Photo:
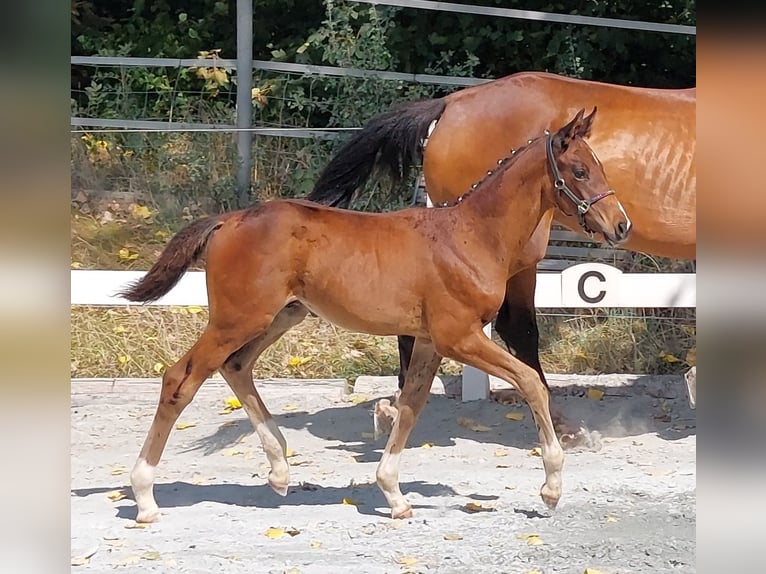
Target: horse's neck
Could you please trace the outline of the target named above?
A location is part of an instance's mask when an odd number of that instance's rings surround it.
[[[471,212],[488,240],[493,244],[492,248],[497,249],[504,253],[518,251],[519,247],[524,245],[552,205],[547,205],[543,198],[543,187],[548,176],[543,144],[538,143],[516,158],[515,162],[463,200],[464,208]]]

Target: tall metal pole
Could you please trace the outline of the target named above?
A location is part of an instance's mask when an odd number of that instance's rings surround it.
[[[252,156],[251,158],[252,132],[247,129],[251,127],[252,107],[251,92],[252,88],[253,52],[253,39],[252,35],[253,21],[253,0],[237,0],[237,60],[236,73],[237,85],[236,108],[237,143],[238,161],[237,183],[239,206],[244,209],[250,202]]]

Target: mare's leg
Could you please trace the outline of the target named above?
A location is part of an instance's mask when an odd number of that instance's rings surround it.
[[[416,339],[406,376],[406,381],[398,401],[398,411],[393,428],[376,472],[377,483],[383,492],[391,508],[392,518],[405,518],[412,515],[411,507],[402,494],[399,485],[399,460],[408,438],[427,400],[434,377],[442,359],[435,351],[433,345],[429,340]]]
[[[261,441],[263,449],[271,467],[268,480],[271,488],[284,497],[287,493],[289,480],[289,467],[286,457],[286,441],[254,386],[252,371],[257,358],[291,328],[301,323],[308,313],[308,309],[297,301],[286,306],[276,317],[266,331],[229,356],[219,370],[241,403]]]
[[[410,364],[415,338],[410,336],[399,336],[397,337],[400,362],[400,369],[398,377],[399,381],[398,385],[400,390],[403,388],[405,382],[405,378],[408,366]]]
[[[159,510],[153,495],[155,470],[163,452],[173,425],[185,407],[190,403],[203,382],[219,368],[227,357],[260,330],[256,324],[242,322],[236,327],[220,328],[211,320],[198,341],[184,356],[164,373],[159,401],[153,421],[130,477],[132,488],[138,509],[137,522],[153,522],[159,518]],[[263,328],[268,326],[269,319]]]
[[[534,300],[535,294],[537,269],[533,266],[521,271],[509,279],[506,285],[506,293],[505,298],[498,312],[495,324],[495,330],[511,352],[519,359],[536,371],[547,387],[547,382],[539,358],[539,337]]]
[[[533,369],[492,342],[480,329],[473,331],[456,340],[453,328],[441,344],[437,341],[438,352],[445,356],[472,366],[506,381],[518,389],[530,407],[538,429],[546,478],[541,490],[541,497],[548,507],[555,508],[561,495],[561,473],[563,465],[563,450],[555,433],[549,409],[549,393],[539,376]]]
[[[506,294],[497,316],[495,324],[495,330],[513,355],[536,371],[544,385],[550,390],[539,359],[539,335],[536,317],[536,309],[534,305],[537,269],[533,266],[521,271],[509,279],[506,285]],[[582,437],[582,429],[568,421],[560,410],[552,402],[550,406],[552,419],[557,433],[564,441],[564,446],[575,446]]]
[[[390,434],[397,411],[396,405],[405,383],[407,370],[411,360],[415,338],[410,336],[397,336],[400,361],[400,369],[398,377],[399,381],[398,385],[399,389],[394,395],[393,400],[393,405],[391,400],[386,398],[378,400],[374,408],[374,434],[376,439],[385,434]]]

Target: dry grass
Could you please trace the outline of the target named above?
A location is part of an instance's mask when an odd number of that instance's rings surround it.
[[[71,374],[75,377],[137,377],[156,376],[180,358],[199,337],[207,321],[207,310],[199,307],[141,307],[95,308],[78,306],[71,309]],[[309,317],[300,325],[290,331],[262,355],[255,367],[256,377],[338,378],[355,379],[359,374],[392,375],[398,373],[398,357],[395,337],[378,337],[359,334],[340,329],[320,319]],[[446,360],[442,367],[444,373],[457,373],[457,364]]]

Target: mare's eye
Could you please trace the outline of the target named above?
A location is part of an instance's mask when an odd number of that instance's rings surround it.
[[[573,173],[574,173],[575,178],[579,179],[577,180],[582,180],[586,179],[588,175],[586,171],[585,170],[580,168],[576,168]]]

